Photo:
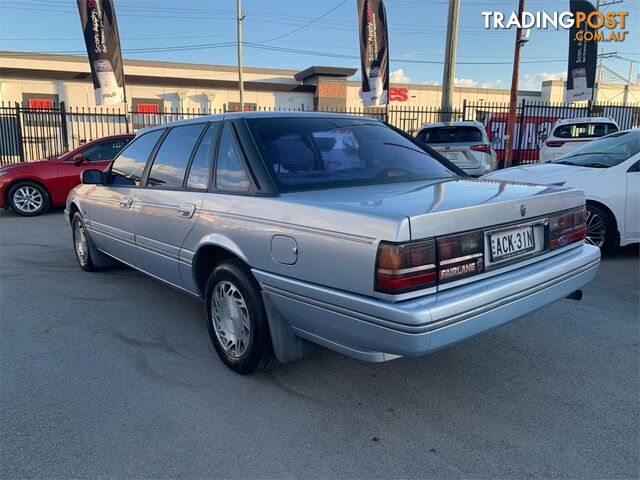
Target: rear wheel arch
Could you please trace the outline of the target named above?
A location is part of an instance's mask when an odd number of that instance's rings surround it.
[[[192,263],[192,268],[195,282],[198,287],[200,294],[204,295],[208,279],[212,270],[218,265],[229,260],[237,260],[241,262],[248,268],[251,268],[246,260],[229,249],[218,244],[203,244],[197,251]]]

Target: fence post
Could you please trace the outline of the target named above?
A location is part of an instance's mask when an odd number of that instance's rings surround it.
[[[521,102],[520,111],[520,120],[519,125],[518,140],[517,149],[515,153],[515,165],[520,165],[521,155],[522,143],[524,135],[525,126],[526,100],[524,97]]]
[[[588,117],[592,116],[593,100],[588,100],[587,107],[587,115]]]
[[[23,141],[22,126],[21,117],[20,106],[19,102],[15,102],[16,118],[16,130],[18,146],[19,156],[21,162],[25,162],[25,158]]]
[[[60,105],[60,118],[61,124],[62,144],[64,152],[70,151],[69,149],[67,119],[65,103],[64,101],[61,101],[59,107]]]
[[[131,133],[130,130],[129,115],[129,111],[127,107],[127,105],[125,102],[124,113],[125,123],[126,129],[126,133]]]
[[[467,119],[466,115],[467,109],[467,98],[463,99],[463,106],[462,121],[466,121]]]

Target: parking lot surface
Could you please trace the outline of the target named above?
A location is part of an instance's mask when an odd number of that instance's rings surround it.
[[[68,226],[59,209],[37,218],[20,218],[9,212],[0,212],[0,425],[2,478],[119,477],[337,478],[512,477],[632,478],[639,475],[639,275],[638,248],[625,248],[605,257],[597,280],[585,288],[583,301],[562,300],[512,324],[446,350],[418,359],[400,359],[383,364],[366,364],[321,348],[298,362],[277,366],[267,373],[244,378],[233,373],[218,360],[208,338],[202,303],[127,267],[87,274],[76,265]]]

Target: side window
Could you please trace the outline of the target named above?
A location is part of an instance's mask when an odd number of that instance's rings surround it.
[[[635,173],[640,172],[640,161],[638,162],[637,162],[628,169],[627,173]]]
[[[154,147],[164,130],[160,129],[142,135],[129,144],[114,161],[111,168],[111,175],[110,184],[114,185],[129,186],[138,186],[140,182],[147,161]]]
[[[147,186],[155,186],[177,188],[182,187],[184,176],[191,154],[200,135],[205,125],[203,124],[195,124],[175,127],[171,129],[165,138],[157,152],[150,171],[147,182]]]
[[[219,121],[211,124],[201,141],[193,158],[187,180],[186,187],[192,189],[206,189],[208,186],[211,167],[211,160],[213,157],[213,149],[215,144],[215,140],[219,129]]]
[[[218,152],[216,170],[216,187],[221,190],[245,192],[250,189],[250,182],[242,161],[242,155],[234,137],[230,124],[226,123],[223,128]]]
[[[115,158],[120,151],[129,143],[129,139],[119,139],[117,140],[112,140],[93,145],[87,148],[80,153],[85,156],[85,159],[89,162],[109,161]]]

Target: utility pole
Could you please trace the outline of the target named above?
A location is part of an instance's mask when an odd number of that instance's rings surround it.
[[[243,75],[242,52],[242,22],[246,15],[242,12],[241,5],[241,0],[237,0],[237,45],[238,67],[239,98],[240,107],[240,111],[244,111],[244,96]]]
[[[443,75],[443,80],[441,106],[441,116],[444,121],[450,121],[451,117],[454,87],[457,40],[459,9],[459,0],[449,0],[448,16],[448,20],[446,36],[446,47]]]
[[[512,165],[513,157],[513,141],[515,125],[517,102],[519,77],[520,55],[520,50],[523,44],[521,37],[522,33],[522,29],[518,27],[516,34],[512,77],[509,109],[507,120],[506,133],[504,138],[505,142],[504,168],[508,168]],[[518,14],[518,18],[522,20],[522,14],[525,8],[525,0],[519,0]]]

